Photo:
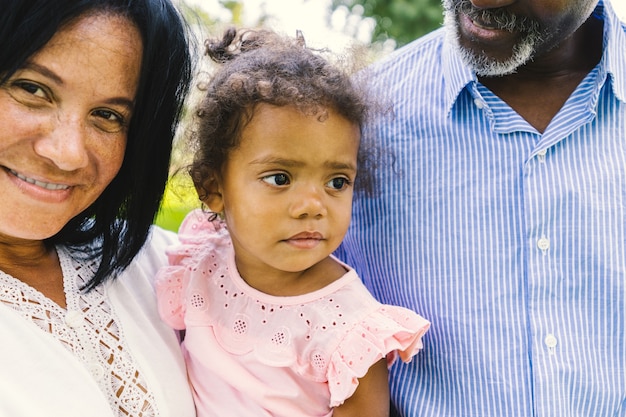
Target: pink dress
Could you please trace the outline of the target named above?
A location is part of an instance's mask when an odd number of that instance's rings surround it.
[[[198,416],[261,417],[332,416],[332,408],[341,404],[354,393],[360,377],[364,376],[371,365],[386,356],[389,366],[398,357],[407,362],[422,348],[421,337],[429,326],[429,322],[410,310],[401,307],[382,305],[371,296],[353,269],[326,287],[305,295],[282,297],[265,294],[247,285],[237,272],[230,238],[223,223],[208,221],[207,214],[197,210],[187,215],[178,233],[181,244],[168,250],[170,265],[161,269],[158,276],[157,291],[160,315],[172,328],[186,330],[183,348],[196,405]]]

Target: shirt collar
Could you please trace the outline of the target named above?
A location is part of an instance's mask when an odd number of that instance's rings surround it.
[[[442,69],[444,78],[446,81],[444,89],[444,96],[447,113],[449,113],[462,90],[469,84],[477,81],[476,75],[465,65],[457,52],[452,40],[447,32],[444,36],[444,40],[442,48]],[[444,31],[448,30],[446,27]]]
[[[619,19],[609,2],[605,4],[603,0],[599,0],[592,15],[604,20],[604,50],[601,65],[606,65],[606,70],[613,79],[613,93],[622,101],[626,101],[626,35],[623,24]],[[445,102],[447,111],[450,111],[462,90],[470,84],[477,82],[477,77],[462,61],[453,44],[453,40],[446,36],[442,47],[442,70],[446,81],[445,88]]]
[[[607,1],[604,5],[602,0],[600,0],[594,12],[595,15],[604,20],[604,50],[602,60],[607,72],[611,76],[613,92],[619,100],[626,103],[626,35],[624,23],[621,22],[613,9],[612,5]]]

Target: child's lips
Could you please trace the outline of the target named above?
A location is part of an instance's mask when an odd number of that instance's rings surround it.
[[[301,232],[288,238],[287,240],[291,240],[310,239],[314,239],[319,240],[323,239],[323,235],[321,233],[317,232]]]
[[[298,248],[305,249],[309,249],[313,248],[319,244],[324,238],[322,234],[318,232],[301,232],[286,239],[285,238],[285,242],[289,244]]]

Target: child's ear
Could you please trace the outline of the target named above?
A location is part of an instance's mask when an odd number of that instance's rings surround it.
[[[207,176],[199,183],[194,184],[200,200],[213,212],[220,213],[224,210],[224,206],[221,186],[220,181],[217,175],[212,174]]]

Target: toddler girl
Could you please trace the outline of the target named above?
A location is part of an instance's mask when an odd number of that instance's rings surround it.
[[[183,347],[199,416],[257,417],[262,416],[386,416],[389,412],[387,368],[398,356],[406,362],[423,346],[420,339],[430,323],[408,309],[379,304],[365,289],[354,270],[331,255],[339,245],[350,222],[352,197],[358,170],[361,188],[368,189],[364,159],[360,157],[360,126],[369,109],[366,101],[348,75],[305,46],[302,38],[288,39],[268,31],[249,31],[239,34],[231,28],[220,41],[207,42],[207,55],[222,65],[207,85],[206,94],[198,111],[197,148],[190,173],[201,200],[210,211],[195,210],[186,217],[179,231],[181,245],[168,251],[170,265],[160,271],[158,282],[159,309],[164,320],[175,329],[186,329]]]

